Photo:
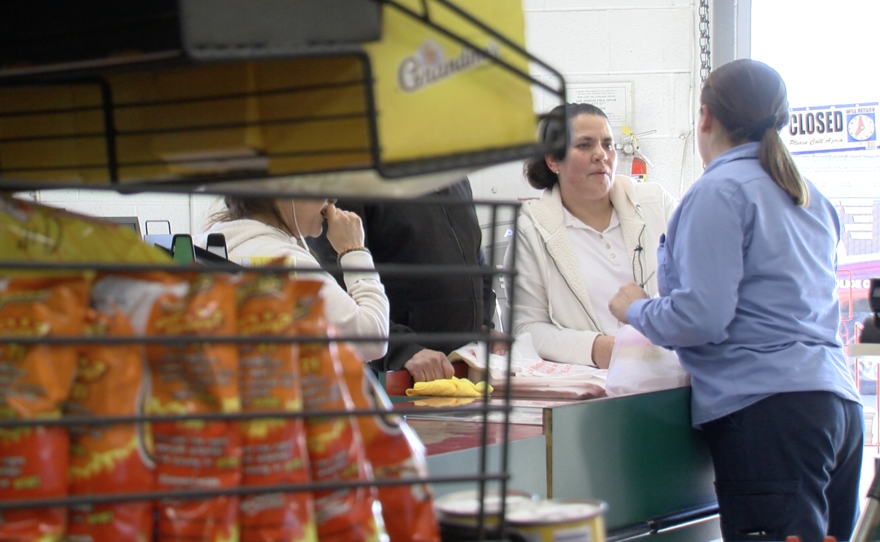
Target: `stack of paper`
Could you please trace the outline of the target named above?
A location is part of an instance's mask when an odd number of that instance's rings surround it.
[[[523,397],[529,396],[580,399],[606,396],[604,386],[608,371],[591,366],[559,363],[541,359],[534,348],[530,334],[527,333],[516,337],[510,353],[510,389],[516,396]],[[451,361],[464,361],[469,367],[468,379],[475,382],[484,381],[487,362],[489,375],[488,382],[498,391],[504,390],[507,383],[508,360],[506,355],[499,355],[488,353],[484,342],[474,342],[457,349],[448,356]]]

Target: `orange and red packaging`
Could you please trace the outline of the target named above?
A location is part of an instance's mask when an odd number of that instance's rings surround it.
[[[254,418],[242,422],[242,485],[305,484],[310,481],[309,462],[304,421],[301,417],[291,418]],[[275,341],[264,343],[243,343],[239,345],[240,389],[243,412],[275,411],[300,412],[303,408],[300,380],[299,347],[295,342]],[[295,308],[300,289],[312,290],[306,282],[289,280],[286,275],[264,274],[248,274],[237,286],[238,332],[241,337],[256,336],[290,337],[296,333]],[[307,490],[293,493],[273,493],[242,496],[240,507],[241,542],[283,541],[288,542],[317,542],[312,495]]]
[[[77,365],[77,347],[69,344],[11,344],[0,344],[0,417],[8,419],[52,419],[61,416],[61,405],[70,392]],[[77,337],[83,333],[88,295],[88,281],[82,277],[45,277],[0,279],[0,336],[33,337]],[[66,497],[68,490],[67,475],[69,451],[68,431],[62,426],[25,426],[0,428],[0,501]],[[54,507],[0,511],[0,540],[19,542],[55,542],[63,537],[67,513],[63,507]]]
[[[398,416],[391,413],[392,408],[390,402],[371,372],[346,343],[339,342],[331,344],[331,354],[338,356],[354,406],[358,410],[389,411],[385,414],[357,416],[358,425],[364,442],[366,457],[371,465],[375,479],[407,481],[399,485],[378,485],[378,496],[381,503],[384,522],[391,542],[440,542],[440,537],[437,520],[434,513],[432,491],[426,483],[418,481],[428,477],[424,447],[411,428]]]
[[[153,305],[146,329],[147,337],[169,337],[192,336],[194,340],[204,338],[203,342],[146,344],[146,352],[152,378],[151,393],[147,406],[147,413],[172,415],[239,412],[240,408],[238,388],[238,357],[236,344],[210,341],[211,336],[233,336],[236,332],[235,291],[231,278],[220,274],[200,274],[190,279],[187,294],[183,297],[170,293],[160,296]],[[241,436],[238,422],[226,420],[193,420],[187,421],[153,423],[151,433],[156,472],[156,490],[237,488],[241,480]],[[158,503],[158,542],[181,542],[197,539],[209,542],[223,542],[236,539],[238,530],[238,498],[231,496],[220,496],[202,500],[167,499]]]
[[[346,410],[376,407],[379,403],[364,390],[364,368],[347,346],[321,342],[244,345],[210,341],[211,337],[254,334],[328,336],[320,282],[279,280],[273,297],[242,297],[242,284],[223,274],[195,274],[185,277],[147,273],[103,278],[113,285],[95,294],[108,314],[88,317],[109,336],[135,334],[156,337],[194,336],[205,341],[155,343],[139,346],[0,345],[0,417],[58,416],[61,402],[69,396],[68,407],[101,416],[137,413],[138,390],[145,378],[151,388],[143,407],[147,414],[199,414],[267,410]],[[197,420],[75,430],[71,457],[67,431],[60,426],[0,429],[0,499],[63,497],[69,490],[78,494],[98,494],[123,484],[126,491],[213,489],[284,483],[326,482],[363,482],[373,479],[368,454],[382,478],[424,477],[423,453],[405,425],[386,424],[388,416],[307,418],[261,419],[245,422]],[[247,497],[219,497],[203,500],[168,499],[158,503],[158,542],[190,540],[258,542],[280,533],[285,541],[355,542],[379,541],[386,536],[378,497],[385,503],[392,541],[434,542],[438,539],[427,485],[415,483],[377,489],[369,486]],[[0,335],[79,336],[85,331],[88,281],[78,278],[0,279]],[[113,504],[72,510],[69,534],[116,541],[149,539],[152,503]],[[67,518],[64,508],[5,511],[0,518],[0,541],[41,542],[61,540]],[[45,389],[43,398],[20,392],[31,385]],[[146,355],[148,371],[135,361],[138,349]],[[121,305],[133,328],[120,315],[107,310]],[[151,478],[145,448],[157,465]],[[114,397],[123,399],[92,404],[98,396]],[[267,276],[249,279],[265,288]],[[247,364],[257,358],[267,361],[265,366]],[[299,381],[303,389],[285,384]],[[236,288],[242,305],[236,308]]]
[[[170,263],[170,258],[158,249],[142,242],[134,232],[102,220],[18,199],[9,195],[0,195],[0,259],[5,261],[43,263],[85,262],[92,263]],[[116,446],[109,441],[74,442],[72,458],[67,427],[31,426],[19,428],[0,428],[0,501],[64,496],[69,492],[101,493],[93,484],[73,475],[81,465],[79,461],[103,450],[103,445]],[[91,273],[74,278],[43,270],[2,270],[0,281],[0,335],[65,336],[81,337],[85,330]],[[61,403],[69,398],[83,345],[59,344],[40,345],[0,344],[0,418],[53,418],[60,415]],[[67,513],[62,507],[0,512],[0,540],[22,542],[59,540],[63,535]],[[114,469],[115,475],[134,476],[127,481],[133,490],[139,486],[137,460],[129,456],[135,462]],[[77,536],[79,510],[70,513],[71,536]],[[104,513],[88,518],[95,524],[107,521],[110,515]],[[123,413],[115,410],[94,413],[100,415]],[[68,465],[73,469],[68,481]],[[133,517],[122,521],[139,522]],[[129,404],[120,406],[124,412]]]
[[[316,482],[335,482],[346,483],[370,481],[372,477],[370,466],[366,459],[363,444],[356,420],[350,415],[336,416],[310,416],[306,421],[306,433],[312,480]],[[313,491],[319,539],[323,542],[378,542],[385,534],[375,488],[366,486]],[[353,404],[345,383],[341,365],[337,357],[331,355],[327,341],[301,342],[299,357],[304,409],[314,414],[322,411],[353,410]],[[304,286],[296,301],[297,331],[303,337],[327,338],[328,325],[324,312],[324,299],[318,294],[322,283],[314,281],[303,281]]]
[[[145,348],[151,384],[144,411],[150,415],[199,415],[240,412],[237,345],[211,338],[234,336],[237,329],[234,282],[231,277],[218,273],[172,276],[162,273],[104,276],[95,282],[92,293],[98,307],[116,307],[129,316],[135,333],[151,339],[164,338],[168,341],[147,342]],[[241,436],[239,422],[227,420],[197,420],[150,423],[148,449],[155,464],[154,490],[158,491],[213,490],[238,487],[241,481]],[[199,500],[165,499],[156,503],[158,523],[155,539],[159,542],[191,541],[222,542],[238,539],[238,497],[220,496]]]
[[[153,474],[145,450],[144,433],[146,429],[143,424],[114,424],[110,425],[72,425],[68,427],[71,439],[69,473],[69,491],[71,495],[91,495],[148,492],[152,489]],[[146,371],[143,362],[143,348],[140,344],[126,343],[115,344],[95,343],[80,345],[75,382],[65,406],[65,415],[89,417],[132,416],[141,414]],[[68,540],[86,541],[149,542],[152,538],[153,514],[151,501],[74,506],[69,509]],[[108,314],[88,311],[86,335],[97,338],[112,337],[132,337],[133,331],[126,317],[118,312]]]

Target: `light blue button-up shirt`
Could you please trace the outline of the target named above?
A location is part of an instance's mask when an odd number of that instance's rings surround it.
[[[831,203],[808,181],[811,200],[808,208],[796,206],[789,195],[776,185],[758,162],[759,143],[745,143],[718,156],[689,190],[669,221],[665,242],[658,249],[658,283],[662,297],[634,302],[627,311],[627,321],[655,344],[675,349],[684,368],[692,375],[692,422],[694,426],[728,415],[776,392],[829,390],[846,399],[860,401],[838,334],[839,310],[836,289],[836,250],[840,233],[839,219]]]

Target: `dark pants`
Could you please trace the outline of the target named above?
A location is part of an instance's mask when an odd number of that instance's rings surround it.
[[[821,542],[826,534],[841,540],[849,540],[859,513],[859,485],[861,470],[863,438],[863,414],[861,405],[841,398],[829,392],[798,392],[776,394],[727,416],[703,425],[713,458],[722,534],[725,542],[744,541],[784,541],[787,536],[796,535],[803,542]]]

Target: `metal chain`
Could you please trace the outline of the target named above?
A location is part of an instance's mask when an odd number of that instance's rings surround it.
[[[699,40],[700,48],[700,62],[701,60],[700,72],[701,82],[705,82],[711,70],[711,61],[709,13],[709,0],[700,0],[699,11],[700,20],[699,25],[700,36]]]

